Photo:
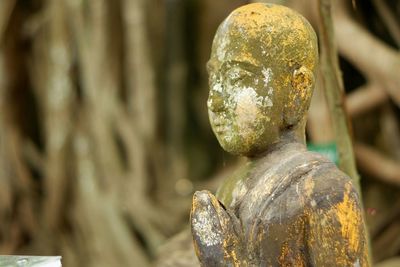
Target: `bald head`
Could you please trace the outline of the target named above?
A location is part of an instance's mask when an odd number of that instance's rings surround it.
[[[258,65],[271,65],[273,60],[279,59],[279,66],[287,71],[287,66],[292,70],[300,65],[304,66],[313,71],[315,68],[318,56],[317,53],[317,44],[315,32],[307,21],[298,13],[284,6],[260,3],[256,3],[243,6],[233,11],[224,21],[219,27],[215,36],[212,49],[211,61],[216,60],[223,61],[240,59],[247,60],[253,64]]]
[[[283,130],[296,126],[304,117],[309,106],[314,84],[314,74],[318,60],[317,43],[315,32],[307,21],[296,12],[286,7],[269,4],[257,3],[240,7],[232,12],[224,21],[218,29],[213,42],[211,57],[208,66],[210,77],[210,96],[208,104],[211,123],[219,141],[224,148],[232,153],[248,155],[260,152],[270,144],[276,141]]]

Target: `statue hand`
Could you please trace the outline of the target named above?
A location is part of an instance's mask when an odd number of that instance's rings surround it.
[[[192,234],[196,253],[202,266],[245,266],[241,256],[244,254],[239,251],[243,246],[239,244],[241,232],[240,223],[237,217],[230,211],[225,208],[217,199],[214,195],[207,191],[199,191],[194,194],[191,212],[191,222]]]

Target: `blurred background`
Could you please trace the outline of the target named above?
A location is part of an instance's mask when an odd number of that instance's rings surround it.
[[[221,180],[243,161],[224,152],[219,146],[211,131],[207,118],[206,101],[208,92],[206,67],[213,36],[219,23],[235,8],[250,2],[243,0],[0,0],[0,254],[63,255],[63,266],[150,266],[155,259],[160,245],[187,226],[192,193],[200,189],[215,190]],[[352,122],[352,133],[358,170],[361,175],[362,193],[375,261],[380,262],[400,255],[400,250],[400,20],[400,0],[336,0],[333,15],[335,32],[346,96],[347,113]],[[326,152],[335,158],[334,134],[321,83],[318,82],[309,116],[307,135],[309,146]],[[317,30],[318,23],[315,0],[273,1],[294,8],[307,17]]]

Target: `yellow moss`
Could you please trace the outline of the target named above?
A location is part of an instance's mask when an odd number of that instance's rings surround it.
[[[260,62],[256,59],[254,57],[249,51],[249,49],[243,49],[238,56],[238,61],[242,62],[246,62],[251,64],[255,66],[259,66],[260,64]]]
[[[307,177],[305,181],[304,190],[305,196],[310,197],[313,192],[314,188],[314,182],[312,178],[313,177]]]
[[[238,255],[236,249],[240,248],[240,246],[238,242],[238,240],[234,233],[227,233],[224,240],[223,244],[224,250],[224,258],[233,264],[234,267],[238,267],[242,266],[244,267],[240,260]]]
[[[232,18],[233,22],[241,27],[245,29],[250,36],[254,37],[258,35],[260,31],[266,31],[261,27],[267,25],[273,26],[268,31],[277,31],[277,27],[281,28],[288,27],[292,28],[294,32],[298,33],[295,37],[291,36],[289,42],[296,41],[293,39],[304,39],[308,38],[307,32],[304,27],[304,22],[297,16],[292,16],[293,11],[283,6],[273,5],[268,5],[261,3],[255,3],[253,4],[247,5],[240,7],[234,11]],[[289,20],[287,17],[288,14],[291,15]]]
[[[362,219],[360,211],[354,199],[349,197],[351,186],[350,184],[346,184],[346,190],[344,194],[343,201],[336,205],[336,214],[339,221],[341,225],[341,231],[343,238],[347,239],[349,243],[349,248],[354,251],[358,251],[359,247],[360,238],[359,231],[359,227],[362,223]]]
[[[297,251],[298,252],[293,252],[286,242],[285,242],[281,249],[281,253],[279,257],[279,260],[280,266],[285,267],[305,267],[302,255]]]

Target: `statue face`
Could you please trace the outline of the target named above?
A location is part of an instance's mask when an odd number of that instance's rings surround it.
[[[283,131],[296,128],[299,121],[303,120],[309,105],[313,86],[313,73],[317,60],[317,45],[315,33],[306,20],[296,13],[285,7],[258,3],[241,7],[234,11],[219,27],[213,42],[211,56],[208,66],[210,92],[208,102],[209,116],[212,128],[221,146],[230,153],[251,156],[264,151],[273,143],[278,141]]]
[[[251,62],[241,61],[240,57],[235,60],[226,60],[220,61],[213,56],[208,65],[210,93],[207,104],[209,112],[209,116],[212,128],[221,146],[227,151],[234,154],[251,155],[264,150],[267,146],[277,140],[279,135],[279,107],[274,107],[274,103],[278,97],[274,91],[273,72],[271,68],[262,67],[255,65]]]

